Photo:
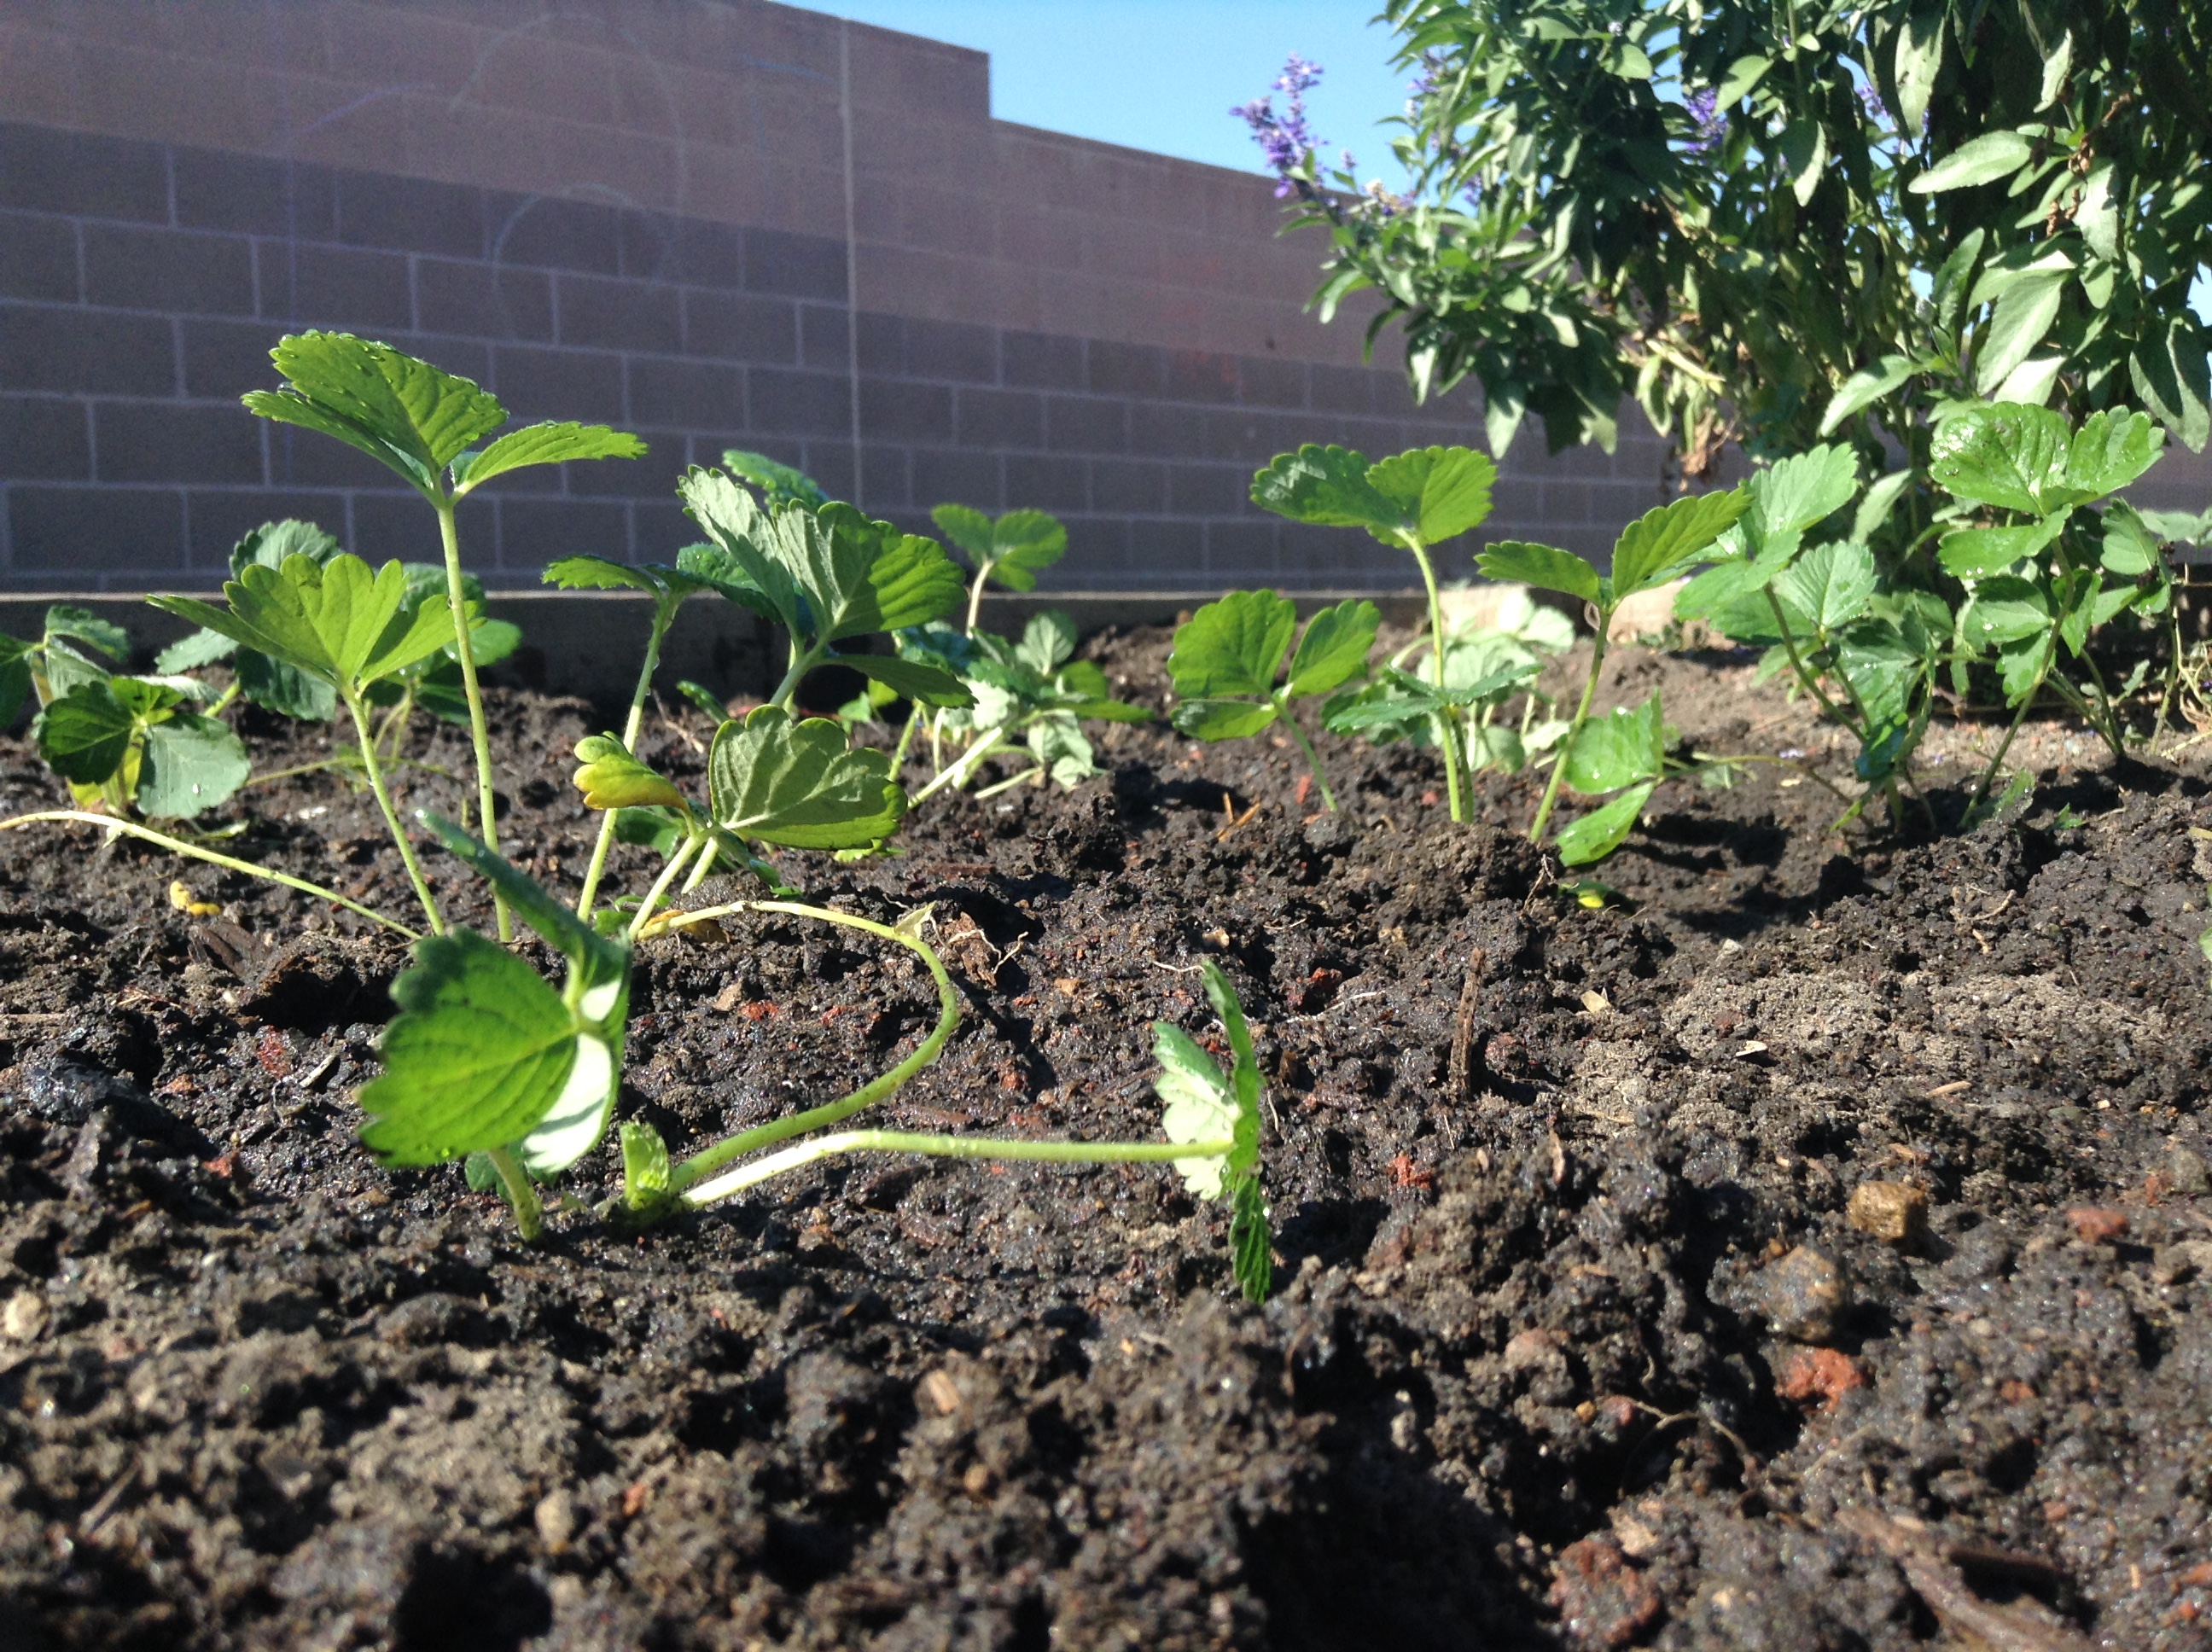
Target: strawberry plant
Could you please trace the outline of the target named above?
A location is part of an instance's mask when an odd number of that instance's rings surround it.
[[[599,425],[544,422],[509,432],[478,446],[509,420],[503,405],[477,385],[383,344],[341,333],[310,332],[282,338],[271,354],[284,387],[248,392],[242,399],[258,416],[329,434],[383,464],[417,492],[434,512],[441,542],[453,646],[475,751],[480,820],[487,841],[497,847],[493,767],[455,514],[459,501],[487,482],[517,470],[557,463],[642,456],[646,446],[635,436]],[[503,902],[497,910],[500,937],[511,939],[511,923]]]
[[[1342,447],[1308,445],[1279,457],[1255,476],[1250,495],[1261,507],[1303,524],[1361,528],[1382,544],[1410,552],[1420,571],[1428,599],[1430,635],[1440,639],[1444,634],[1432,549],[1478,526],[1489,514],[1496,468],[1489,459],[1468,448],[1442,446],[1413,450],[1376,462]],[[1444,760],[1450,817],[1455,822],[1469,817],[1462,778],[1464,763],[1457,708],[1473,702],[1446,685],[1443,653],[1432,650],[1430,688],[1434,704],[1407,708],[1431,719]]]
[[[949,502],[934,507],[932,518],[948,540],[963,553],[975,572],[969,590],[965,629],[971,635],[976,631],[981,597],[988,584],[994,582],[1011,591],[1027,592],[1036,589],[1037,572],[1060,561],[1068,544],[1066,527],[1056,519],[1042,511],[1017,508],[994,519],[969,507]]]
[[[188,818],[228,799],[248,778],[250,761],[235,732],[215,715],[228,700],[195,678],[171,670],[149,677],[111,672],[93,656],[118,659],[129,653],[129,638],[120,629],[81,609],[59,604],[49,609],[40,640],[30,643],[0,636],[0,726],[13,722],[27,698],[34,695],[40,708],[29,731],[34,745],[82,808],[100,808],[113,815]]]
[[[1176,630],[1168,666],[1179,703],[1171,718],[1178,731],[1205,742],[1251,737],[1279,722],[1291,732],[1305,756],[1326,809],[1337,808],[1318,755],[1290,706],[1291,700],[1330,695],[1364,675],[1380,622],[1379,610],[1370,600],[1348,600],[1321,610],[1298,635],[1295,604],[1273,591],[1234,592],[1200,608]]]
[[[1475,560],[1485,575],[1564,592],[1589,605],[1595,621],[1592,656],[1581,694],[1530,829],[1530,841],[1541,843],[1562,783],[1585,795],[1614,794],[1613,799],[1561,833],[1555,845],[1568,865],[1587,864],[1610,853],[1632,827],[1664,773],[1664,730],[1656,695],[1642,709],[1591,722],[1590,711],[1607,651],[1608,630],[1619,605],[1629,597],[1665,583],[1699,559],[1744,512],[1749,501],[1741,489],[1678,499],[1631,524],[1617,539],[1606,575],[1575,553],[1528,542],[1501,541],[1486,549]]]

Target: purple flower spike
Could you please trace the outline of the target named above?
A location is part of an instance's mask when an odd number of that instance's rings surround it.
[[[1274,109],[1272,94],[1230,110],[1231,115],[1245,122],[1261,149],[1268,167],[1280,180],[1274,194],[1279,198],[1287,197],[1300,187],[1291,174],[1319,145],[1307,122],[1303,94],[1321,81],[1322,68],[1291,54],[1272,88],[1286,95],[1286,109],[1279,116]]]

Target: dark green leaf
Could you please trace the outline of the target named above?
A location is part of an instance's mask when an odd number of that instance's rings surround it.
[[[1878,571],[1871,551],[1856,543],[1832,543],[1814,547],[1775,578],[1775,590],[1789,605],[1808,616],[1820,631],[1836,630],[1863,614],[1877,583]]]
[[[176,675],[232,659],[237,645],[230,639],[203,628],[193,631],[160,651],[155,659],[155,670],[161,675]]]
[[[2102,534],[2100,563],[2106,570],[2123,578],[2132,579],[2149,573],[2160,565],[2160,537],[2141,513],[2127,502],[2113,501],[2102,513]]]
[[[725,467],[761,491],[769,507],[794,502],[811,511],[829,501],[827,495],[812,478],[796,468],[750,450],[726,449],[721,457]]]
[[[2146,413],[2101,410],[2088,415],[2069,445],[2065,479],[2069,490],[2081,490],[2092,501],[2116,492],[2138,479],[2160,458],[2166,433]]]
[[[117,661],[127,658],[131,648],[129,635],[121,627],[77,606],[58,604],[47,609],[44,627],[47,638],[65,637],[83,644]]]
[[[1936,483],[1962,501],[2039,516],[2080,501],[2086,495],[2065,486],[2072,434],[2063,416],[2047,408],[2014,403],[1972,407],[1938,425],[1932,441],[1929,472]]]
[[[1762,538],[1769,540],[1810,530],[1847,504],[1856,491],[1856,458],[1850,447],[1841,445],[1824,445],[1790,457],[1754,473],[1747,485],[1754,503],[1757,525]]]
[[[1981,578],[2003,572],[2015,562],[2040,552],[2062,533],[2071,509],[2063,507],[2036,523],[2009,527],[1966,529],[1946,535],[1940,543],[1939,557],[1945,570],[1960,578]]]
[[[1818,428],[1821,435],[1828,435],[1844,422],[1897,389],[1917,370],[1911,358],[1893,353],[1850,375],[1837,390]]]
[[[2026,276],[2009,287],[1996,300],[1975,361],[1975,384],[1978,393],[1990,394],[2006,385],[2010,374],[2042,345],[2059,313],[2066,283],[2073,277],[2070,269]]]
[[[847,750],[845,732],[829,719],[794,722],[779,708],[762,707],[742,722],[726,721],[716,733],[708,763],[713,815],[717,823],[742,837],[799,848],[837,849],[866,847],[890,835],[908,806],[906,794],[891,779],[885,753]]]
[[[2202,451],[2212,436],[2212,363],[2208,363],[2206,331],[2191,314],[2174,314],[2160,335],[2154,334],[2138,345],[2130,356],[2130,380],[2148,408],[2192,451]]]
[[[233,579],[241,574],[245,567],[254,563],[278,569],[291,555],[303,555],[325,564],[341,553],[343,548],[337,538],[313,523],[294,518],[264,523],[240,538],[229,553],[229,568]]]

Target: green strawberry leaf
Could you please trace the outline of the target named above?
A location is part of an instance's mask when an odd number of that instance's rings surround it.
[[[32,724],[31,735],[41,757],[63,778],[81,786],[98,786],[112,778],[122,766],[137,724],[131,708],[122,702],[107,680],[82,682],[40,711]]]
[[[524,960],[473,931],[459,930],[416,943],[416,963],[393,984],[392,995],[400,1010],[380,1042],[382,1073],[362,1090],[359,1102],[369,1119],[360,1132],[364,1143],[386,1165],[429,1165],[514,1144],[534,1132],[562,1100],[577,1063],[579,1036],[576,1017],[557,993]]]
[[[1404,508],[1370,483],[1370,464],[1362,453],[1340,447],[1307,444],[1293,452],[1279,455],[1255,475],[1249,492],[1255,502],[1270,512],[1307,525],[1362,527],[1384,544],[1402,547],[1401,533],[1416,525]]]
[[[350,694],[436,653],[453,641],[450,612],[426,601],[410,613],[404,610],[407,582],[401,563],[390,561],[374,574],[360,558],[341,554],[325,566],[303,555],[289,557],[280,570],[253,563],[224,587],[228,610],[184,596],[149,598],[155,606],[179,615]]]
[[[242,400],[255,414],[328,434],[379,459],[426,494],[435,495],[443,468],[507,421],[507,413],[497,399],[475,384],[383,344],[342,333],[312,331],[280,339],[271,356],[288,385],[282,390],[248,392]]]
[[[1270,590],[1233,592],[1200,607],[1176,631],[1168,667],[1176,695],[1187,699],[1268,695],[1296,630],[1296,605]]]
[[[903,696],[920,704],[937,708],[968,708],[975,705],[975,696],[955,676],[934,665],[893,656],[832,653],[823,659],[823,665],[845,666],[892,691],[894,696]]]
[[[1640,708],[1615,709],[1609,716],[1592,718],[1583,725],[1571,750],[1565,755],[1565,782],[1583,795],[1601,795],[1644,780],[1656,780],[1663,769],[1664,730],[1659,695],[1656,691]]]
[[[1488,578],[1561,592],[1593,604],[1601,601],[1602,589],[1597,571],[1586,561],[1573,553],[1547,545],[1519,541],[1498,541],[1486,547],[1475,559],[1479,569]]]
[[[1189,738],[1208,742],[1246,738],[1261,732],[1277,719],[1277,708],[1271,701],[1243,699],[1199,700],[1182,701],[1175,707],[1170,716],[1173,726]]]
[[[1368,485],[1394,505],[1424,546],[1431,546],[1456,537],[1480,525],[1490,513],[1497,468],[1488,457],[1466,447],[1434,446],[1401,452],[1377,462],[1367,472]]]
[[[817,640],[829,641],[928,623],[956,610],[966,592],[965,581],[934,539],[903,532],[889,523],[868,519],[850,506],[832,502],[816,513],[818,534],[810,537],[810,548],[826,544],[827,556],[817,554],[810,559],[810,578],[799,581],[823,623]]]
[[[1939,544],[1938,557],[1947,572],[1962,579],[1979,579],[1999,574],[2022,559],[2037,555],[2060,535],[2070,513],[2070,507],[2062,507],[2036,523],[2014,526],[1962,529],[1945,535]]]
[[[548,422],[530,425],[501,436],[471,459],[462,454],[453,465],[456,495],[464,495],[498,476],[523,468],[568,462],[642,457],[648,449],[641,438],[600,425],[584,425],[570,422]]]
[[[839,849],[866,847],[890,836],[908,809],[907,794],[890,777],[886,753],[848,750],[845,732],[830,719],[793,720],[781,708],[763,706],[741,722],[726,721],[718,731],[709,756],[708,775],[714,823],[741,837],[799,848]]]
[[[95,616],[88,610],[70,604],[56,604],[47,609],[44,629],[48,640],[61,636],[85,644],[101,654],[118,660],[126,659],[131,650],[129,635],[119,626]]]
[[[1211,1056],[1188,1033],[1164,1020],[1155,1023],[1154,1057],[1160,1066],[1153,1084],[1164,1105],[1163,1128],[1170,1141],[1180,1145],[1236,1141],[1238,1107],[1229,1084]],[[1200,1199],[1211,1200],[1222,1196],[1227,1157],[1211,1155],[1172,1161],[1188,1191]]]
[[[578,742],[574,752],[580,763],[572,780],[582,794],[585,807],[595,810],[665,807],[689,813],[689,803],[678,787],[632,755],[617,738],[610,733],[586,737]]]
[[[592,556],[577,556],[558,560],[545,567],[542,581],[564,590],[634,589],[665,599],[677,599],[714,588],[708,580],[681,568],[660,563],[626,564]]]
[[[796,468],[750,450],[732,449],[723,451],[722,464],[730,471],[759,490],[769,507],[795,503],[811,511],[829,501],[827,495],[812,478]]]
[[[1937,425],[1932,441],[1929,472],[1935,482],[1961,501],[2042,517],[2097,496],[2097,489],[2069,483],[2074,435],[2064,416],[2049,408],[2018,404],[1975,405]],[[2085,450],[2085,463],[2095,468],[2103,462],[2098,453]]]
[[[1862,544],[1839,542],[1816,545],[1775,578],[1775,589],[1788,606],[1808,616],[1820,631],[1835,631],[1863,615],[1878,583],[1878,569],[1871,552]]]
[[[1666,581],[1703,553],[1741,516],[1751,502],[1750,495],[1741,489],[1680,498],[1649,513],[1627,526],[1617,541],[1613,552],[1610,599],[1614,602]]]
[[[233,579],[240,576],[246,566],[256,564],[278,569],[292,555],[305,555],[319,563],[326,563],[343,551],[338,539],[313,523],[295,518],[265,523],[243,536],[230,550],[228,562]],[[437,571],[442,582],[442,568]]]
[[[989,569],[989,577],[1011,590],[1025,592],[1036,588],[1037,572],[1058,562],[1065,553],[1068,538],[1064,525],[1049,513],[1032,509],[1017,509],[994,520],[967,506],[948,504],[937,507],[931,514],[937,525],[965,555],[973,567]]]
[[[480,839],[432,811],[418,811],[416,817],[449,851],[490,884],[515,914],[571,963],[572,977],[568,996],[594,1023],[607,1020],[608,1012],[603,1001],[611,988],[627,981],[630,951],[626,944],[602,937],[535,880],[495,852]]]
[[[147,816],[180,818],[193,817],[226,800],[246,782],[251,768],[251,761],[237,733],[220,720],[180,710],[148,727],[135,802]]]
[[[1646,780],[1580,817],[1558,833],[1553,845],[1564,865],[1571,866],[1588,865],[1601,859],[1613,852],[1637,823],[1642,809],[1656,788],[1656,782]]]
[[[668,1192],[672,1177],[672,1167],[666,1145],[656,1129],[647,1123],[625,1121],[620,1127],[619,1137],[623,1168],[623,1203],[635,1212],[653,1209]]]
[[[1364,673],[1380,623],[1380,611],[1371,601],[1353,598],[1322,610],[1309,621],[1291,662],[1285,693],[1287,697],[1304,697],[1330,693]]]
[[[2083,491],[2089,499],[2102,498],[2133,483],[2161,458],[2166,433],[2147,413],[2101,410],[2088,416],[2074,435],[2068,452],[2065,480],[2069,489]]]

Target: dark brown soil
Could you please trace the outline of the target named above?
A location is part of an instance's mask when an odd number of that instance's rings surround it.
[[[1260,741],[1200,750],[1152,728],[1104,738],[1110,780],[925,807],[896,859],[853,869],[787,856],[814,896],[878,915],[932,901],[967,1015],[945,1059],[882,1110],[886,1124],[1027,1135],[1153,1136],[1149,1023],[1206,1026],[1194,960],[1220,958],[1259,1024],[1281,1290],[1262,1310],[1234,1298],[1218,1208],[1194,1206],[1167,1171],[848,1160],[638,1237],[568,1215],[534,1248],[455,1169],[386,1175],[353,1136],[398,949],[295,896],[80,830],[37,827],[0,841],[0,1642],[14,1649],[1249,1648],[2195,1648],[2212,1642],[2212,1204],[2203,1112],[2212,1035],[2202,954],[2212,810],[2194,773],[2081,768],[2051,727],[2045,787],[2021,818],[1918,844],[1833,835],[1831,798],[1769,765],[1725,792],[1675,783],[1604,876],[1632,904],[1584,908],[1522,841],[1529,786],[1486,776],[1480,824],[1449,826],[1425,752],[1328,745],[1346,812],[1301,819],[1295,751]],[[934,1017],[927,977],[845,931],[766,919],[644,949],[624,1102],[682,1145],[841,1093],[897,1059]],[[258,787],[234,853],[333,882],[399,915],[411,904],[367,798],[328,773]],[[585,708],[516,695],[498,704],[509,852],[571,889],[592,827],[566,780]],[[1662,683],[1671,717],[1707,750],[1819,749],[1820,731],[1736,661],[1626,653],[1615,677]],[[0,805],[53,807],[56,789],[20,743],[0,744]],[[647,755],[696,779],[705,720],[650,723]],[[1139,635],[1109,654],[1138,698],[1153,695],[1164,640]],[[248,724],[265,768],[314,757],[294,730]],[[458,784],[414,770],[409,800],[457,809]],[[425,731],[415,755],[459,774],[465,744]],[[441,859],[445,898],[482,921],[479,896]],[[611,1147],[579,1167],[586,1199],[617,1174]],[[1865,1221],[1926,1219],[1894,1247],[1849,1218]],[[172,905],[173,878],[222,917]]]

